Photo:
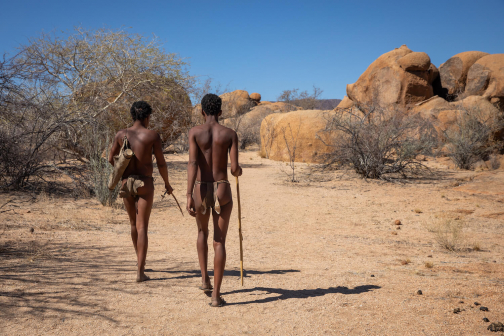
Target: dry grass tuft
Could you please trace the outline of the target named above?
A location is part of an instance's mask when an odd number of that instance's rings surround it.
[[[46,193],[45,189],[42,189],[42,190],[37,197],[37,201],[42,203],[49,202],[51,200],[50,196]]]
[[[478,242],[474,242],[472,245],[472,250],[475,251],[481,251],[481,248],[479,243]]]
[[[407,265],[411,263],[411,261],[408,257],[407,259],[400,260],[401,265]]]
[[[425,267],[430,269],[434,267],[434,264],[431,262],[425,262],[424,265]]]
[[[440,246],[445,249],[451,251],[458,251],[463,247],[465,238],[463,231],[466,223],[462,220],[450,218],[442,218],[429,225],[425,225],[428,231],[434,233],[435,239]]]

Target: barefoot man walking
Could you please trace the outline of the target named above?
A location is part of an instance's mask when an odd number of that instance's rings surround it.
[[[242,170],[238,163],[238,138],[236,132],[219,124],[218,119],[222,113],[221,108],[222,103],[221,98],[213,94],[206,94],[201,101],[202,113],[205,118],[205,123],[192,128],[189,132],[189,150],[187,200],[187,209],[190,215],[195,217],[198,229],[197,248],[202,277],[202,285],[200,289],[211,292],[212,286],[207,272],[208,252],[208,226],[210,214],[212,214],[214,230],[213,245],[215,254],[214,261],[214,286],[210,306],[219,307],[226,303],[220,296],[220,291],[226,260],[225,241],[233,204],[231,190],[227,175],[228,153],[229,151],[231,162],[231,175],[236,176],[241,176]]]
[[[148,242],[147,234],[150,215],[153,203],[154,190],[152,153],[155,156],[159,172],[164,182],[167,193],[171,194],[173,190],[168,180],[168,169],[162,151],[162,144],[160,136],[154,131],[147,129],[152,111],[148,103],[140,100],[132,104],[130,111],[134,123],[132,127],[122,130],[117,133],[109,155],[109,162],[114,165],[113,157],[118,154],[123,144],[125,135],[135,155],[132,158],[122,176],[122,181],[120,195],[124,200],[125,207],[130,219],[132,240],[137,257],[137,282],[145,281],[150,279],[144,273]]]

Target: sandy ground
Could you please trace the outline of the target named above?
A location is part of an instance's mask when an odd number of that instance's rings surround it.
[[[157,178],[155,202],[149,230],[150,240],[147,267],[151,282],[135,283],[135,260],[126,213],[122,210],[103,207],[96,200],[65,198],[50,195],[0,194],[0,206],[12,198],[10,203],[1,208],[0,226],[0,334],[5,335],[131,335],[237,335],[492,335],[483,319],[504,322],[504,171],[466,172],[450,170],[441,162],[428,162],[437,172],[435,177],[415,180],[405,184],[361,180],[350,172],[317,173],[308,165],[298,163],[299,183],[289,183],[284,164],[260,158],[254,151],[240,154],[245,173],[240,180],[244,241],[245,286],[240,287],[237,201],[233,212],[227,243],[228,258],[222,293],[229,305],[222,308],[209,308],[210,299],[197,288],[201,281],[195,245],[197,229],[192,217],[182,217],[172,199],[161,200],[161,179]],[[184,208],[187,156],[168,155],[171,181]],[[464,224],[463,237],[456,239],[456,252],[441,248],[436,237],[446,223]],[[482,312],[475,302],[489,309]],[[399,226],[392,224],[397,219],[403,223]]]

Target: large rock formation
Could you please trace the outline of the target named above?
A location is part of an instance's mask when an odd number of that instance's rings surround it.
[[[258,104],[261,100],[261,95],[258,93],[253,93],[251,94],[250,95],[250,99],[251,99],[257,102]]]
[[[455,55],[442,64],[439,69],[442,92],[439,94],[444,98],[451,100],[464,91],[469,70],[474,63],[489,53],[477,51],[467,51]]]
[[[432,84],[435,79],[436,67],[431,67],[430,58],[426,53],[420,52],[413,52],[405,45],[386,53],[377,58],[359,78],[354,84],[347,85],[347,97],[356,104],[365,109],[370,106],[379,106],[384,107],[396,104],[403,106],[409,106],[427,99],[433,96],[433,89]],[[348,101],[344,104],[348,105]]]
[[[243,90],[236,90],[234,91],[225,93],[219,96],[222,100],[222,112],[221,119],[225,119],[234,117],[245,113],[249,111],[253,107],[259,104],[257,97],[260,101],[260,95],[258,98],[256,93],[253,100],[249,95],[248,92]],[[193,122],[200,123],[204,121],[202,114],[201,104],[197,104],[193,109],[192,116],[193,114]]]
[[[465,94],[468,95],[480,95],[489,99],[495,104],[504,110],[504,54],[493,54],[482,57],[471,66],[468,72]]]
[[[487,98],[480,96],[469,96],[461,100],[453,102],[448,102],[442,98],[435,97],[416,106],[411,112],[419,113],[422,117],[431,121],[439,136],[440,140],[444,140],[445,135],[444,133],[448,130],[458,126],[458,117],[468,114],[474,117],[479,121],[488,125],[493,131],[495,136],[500,136],[502,129],[499,120],[502,114]]]
[[[344,96],[343,100],[340,102],[336,108],[340,108],[345,109],[350,108],[354,106],[354,102],[347,97],[349,96]]]
[[[332,148],[325,145],[319,138],[329,141],[327,136],[321,131],[326,127],[327,121],[334,113],[333,111],[311,110],[300,110],[287,113],[277,113],[271,114],[264,118],[261,124],[260,134],[261,138],[261,154],[266,157],[273,160],[289,161],[293,151],[296,146],[295,162],[322,162],[322,155],[330,152]]]

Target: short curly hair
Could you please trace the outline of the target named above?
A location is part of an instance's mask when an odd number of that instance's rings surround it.
[[[218,115],[221,110],[222,103],[222,99],[218,96],[214,94],[206,94],[203,98],[201,102],[202,108],[204,112],[208,115]]]
[[[145,119],[152,113],[152,109],[150,105],[147,102],[143,101],[137,101],[132,104],[130,111],[133,121],[139,120],[141,121]]]

